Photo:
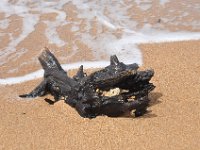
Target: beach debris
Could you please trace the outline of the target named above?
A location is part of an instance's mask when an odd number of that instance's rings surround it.
[[[115,117],[122,116],[127,113],[131,114],[133,112],[136,118],[137,117],[141,116],[147,112],[147,108],[149,104],[149,100],[148,95],[155,87],[152,83],[149,82],[155,73],[152,69],[141,71],[138,70],[139,66],[135,63],[127,65],[119,61],[116,55],[110,56],[110,65],[98,71],[96,71],[89,75],[86,74],[83,69],[83,66],[81,65],[77,73],[72,78],[68,76],[66,71],[64,71],[60,64],[54,55],[46,48],[39,57],[39,60],[44,70],[44,79],[33,91],[28,94],[19,95],[20,97],[25,98],[33,98],[39,96],[44,96],[47,94],[51,94],[54,98],[54,100],[46,99],[45,97],[45,101],[51,104],[63,99],[65,102],[76,109],[80,116],[88,118],[94,118],[100,115],[106,115],[111,117]]]

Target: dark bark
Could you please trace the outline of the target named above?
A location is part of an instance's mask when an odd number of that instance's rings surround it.
[[[139,66],[136,64],[125,65],[124,63],[119,61],[116,55],[110,57],[110,65],[100,70],[88,75],[83,71],[83,66],[80,67],[76,75],[71,79],[67,74],[62,68],[55,56],[47,49],[42,52],[43,53],[39,56],[39,60],[45,72],[44,75],[44,79],[33,91],[28,94],[20,95],[20,97],[30,97],[43,96],[48,93],[54,96],[55,101],[53,102],[47,99],[44,100],[50,104],[53,104],[57,101],[64,97],[65,102],[75,108],[79,114],[83,117],[93,118],[99,115],[105,115],[115,117],[120,116],[135,109],[135,116],[137,117],[142,115],[145,113],[149,103],[148,95],[155,87],[150,81],[154,74],[153,70],[138,71]],[[125,91],[126,92],[121,92],[116,95],[107,96],[102,93],[109,90],[117,88],[121,91]]]

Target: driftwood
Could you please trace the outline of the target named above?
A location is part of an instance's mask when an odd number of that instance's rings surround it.
[[[54,96],[54,101],[48,99],[44,99],[50,104],[53,104],[62,98],[68,104],[76,109],[80,116],[89,118],[93,118],[99,115],[105,115],[113,117],[121,116],[125,114],[129,113],[135,110],[134,114],[136,117],[141,116],[146,113],[149,102],[148,95],[155,87],[152,83],[149,82],[154,74],[153,70],[138,71],[138,65],[134,63],[135,64],[125,65],[122,61],[121,63],[115,55],[110,57],[110,65],[101,70],[95,72],[89,75],[86,74],[83,70],[83,66],[80,67],[76,75],[72,79],[68,76],[66,71],[64,71],[55,56],[46,48],[39,57],[39,60],[44,70],[44,79],[33,91],[28,94],[20,95],[20,97],[27,98],[33,98],[39,96],[43,96],[47,94],[50,94]]]

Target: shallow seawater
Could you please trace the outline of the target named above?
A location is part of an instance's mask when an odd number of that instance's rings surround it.
[[[190,40],[200,39],[200,2],[197,0],[185,1],[179,0],[175,1],[171,0],[162,0],[158,1],[150,0],[109,0],[111,1],[104,0],[100,1],[96,0],[72,0],[54,0],[50,1],[44,0],[36,0],[32,1],[22,0],[0,0],[0,71],[0,84],[12,84],[29,80],[36,78],[41,77],[43,73],[39,64],[37,58],[40,53],[42,48],[46,46],[50,48],[64,66],[65,69],[73,69],[82,64],[87,68],[93,68],[107,66],[110,55],[116,54],[120,60],[126,63],[134,63],[142,64],[142,54],[138,46],[142,43]]]

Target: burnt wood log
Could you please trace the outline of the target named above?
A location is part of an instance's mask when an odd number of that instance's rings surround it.
[[[93,118],[99,115],[106,115],[112,117],[117,117],[129,113],[133,110],[135,110],[135,117],[141,116],[146,113],[149,102],[148,95],[155,87],[150,81],[154,74],[153,70],[138,71],[139,66],[135,63],[127,65],[119,61],[116,55],[110,57],[110,65],[104,68],[89,75],[86,74],[83,69],[83,66],[81,65],[76,75],[75,74],[72,78],[68,76],[66,71],[63,70],[60,64],[54,55],[46,48],[39,57],[39,60],[44,70],[44,79],[33,91],[28,94],[19,95],[20,97],[27,98],[33,98],[39,96],[43,96],[47,94],[50,94],[54,96],[54,101],[46,99],[44,100],[50,104],[53,104],[59,100],[63,98],[65,102],[76,109],[80,116],[89,118]],[[112,91],[116,90],[117,94],[111,95],[107,95]]]

